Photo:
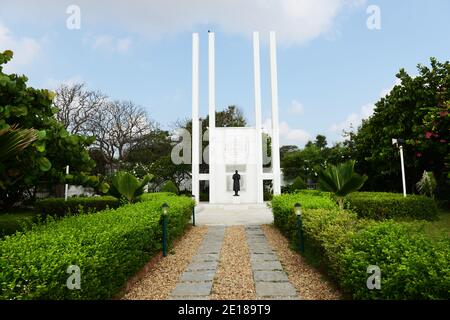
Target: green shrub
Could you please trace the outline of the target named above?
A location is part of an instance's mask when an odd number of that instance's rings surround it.
[[[60,217],[69,214],[75,214],[80,211],[87,212],[95,212],[107,209],[108,208],[115,208],[119,207],[119,200],[113,197],[109,196],[103,196],[101,197],[72,197],[67,199],[67,201],[63,198],[49,198],[36,201],[35,206],[37,211],[45,216],[49,215],[54,216]]]
[[[272,211],[274,216],[274,223],[287,237],[292,238],[294,233],[296,232],[296,219],[294,211],[294,206],[297,202],[300,203],[303,209],[309,209],[328,208],[332,209],[337,207],[336,203],[331,198],[329,193],[325,193],[313,190],[303,190],[294,194],[285,194],[274,196],[271,202]]]
[[[330,209],[304,209],[302,216],[305,245],[305,259],[324,270],[338,283],[345,293],[351,294],[355,299],[450,299],[450,240],[446,238],[435,240],[428,238],[424,232],[423,227],[427,222],[398,222],[391,220],[382,222],[371,220],[358,219],[356,214],[346,210]],[[292,209],[289,213],[288,204],[283,215],[285,225],[281,224],[281,231],[287,235],[292,242],[298,241],[298,235],[295,217]],[[381,290],[368,290],[366,283],[370,274],[366,270],[371,265],[375,265],[381,268]],[[276,204],[279,210],[280,204]]]
[[[372,223],[366,228],[352,237],[350,245],[343,250],[339,255],[340,264],[342,273],[340,278],[341,288],[353,293],[353,297],[357,299],[389,299],[393,300],[410,299],[420,300],[427,299],[450,299],[450,240],[431,241],[422,233],[417,231],[417,226],[390,221]],[[366,283],[368,277],[367,268],[371,265],[379,266],[381,273],[381,290],[367,290]]]
[[[438,213],[438,209],[434,200],[425,196],[409,195],[405,198],[402,194],[369,192],[359,192],[350,194],[347,199],[349,205],[352,210],[356,211],[359,217],[380,220],[385,219],[411,217],[409,218],[420,219],[433,220],[437,219]]]
[[[165,183],[161,189],[161,192],[167,192],[175,194],[178,194],[178,189],[174,182],[170,180],[166,182]]]
[[[291,186],[291,190],[294,191],[307,189],[307,185],[299,175],[297,178],[295,178]]]
[[[0,299],[107,299],[117,294],[129,278],[135,274],[151,257],[161,249],[162,230],[161,225],[161,206],[165,201],[169,206],[169,243],[183,232],[190,219],[194,201],[187,197],[162,195],[153,195],[153,200],[127,205],[115,210],[111,209],[95,215],[81,215],[68,217],[36,227],[30,231],[6,237],[0,244]],[[77,265],[81,270],[81,290],[70,290],[65,286],[69,275],[66,271],[70,265]]]

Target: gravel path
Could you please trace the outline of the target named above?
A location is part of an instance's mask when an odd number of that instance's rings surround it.
[[[187,267],[198,250],[201,243],[208,229],[208,227],[198,226],[189,229],[175,244],[174,248],[166,257],[161,259],[149,270],[147,274],[130,289],[122,298],[125,300],[166,300],[173,289],[174,289],[180,277]]]
[[[311,266],[297,253],[290,248],[287,240],[273,225],[263,225],[261,227],[271,247],[276,254],[288,276],[289,280],[294,286],[302,299],[311,300],[335,300],[342,299],[340,292],[319,273],[315,268]]]
[[[256,299],[255,288],[253,281],[253,275],[251,267],[249,250],[247,244],[246,234],[244,226],[232,226],[225,229],[225,235],[220,255],[219,267],[216,274],[213,286],[213,290],[210,299],[215,300],[251,300]]]

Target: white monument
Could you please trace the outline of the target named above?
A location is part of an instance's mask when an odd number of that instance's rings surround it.
[[[199,103],[199,33],[193,33],[192,63],[193,67],[192,80],[192,193],[199,202],[199,180],[209,181],[209,203],[214,204],[227,204],[236,203],[259,204],[263,203],[263,180],[273,180],[273,194],[281,194],[280,184],[281,180],[279,148],[278,101],[276,49],[276,40],[274,32],[270,32],[270,62],[272,118],[272,131],[270,135],[272,140],[272,172],[263,172],[262,120],[261,115],[260,49],[258,32],[253,33],[254,88],[255,127],[223,128],[215,126],[215,58],[214,33],[208,32],[208,49],[209,137],[209,174],[199,174],[199,166],[201,155],[200,144]],[[237,169],[241,176],[239,197],[234,197],[232,176]]]

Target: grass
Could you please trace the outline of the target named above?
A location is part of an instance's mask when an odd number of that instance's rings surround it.
[[[0,212],[0,237],[8,235],[13,234],[17,231],[21,231],[28,227],[34,222],[35,222],[38,215],[39,214],[30,209],[16,208],[10,210],[6,212]]]

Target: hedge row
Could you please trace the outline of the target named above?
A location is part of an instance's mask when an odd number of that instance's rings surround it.
[[[104,196],[100,197],[69,197],[66,202],[64,198],[49,198],[36,201],[35,206],[37,211],[45,216],[50,215],[59,217],[71,214],[75,214],[81,211],[90,213],[104,210],[110,208],[118,208],[120,205],[119,200],[110,196]]]
[[[293,194],[283,194],[278,196],[274,196],[271,202],[272,210],[274,214],[274,223],[287,237],[291,238],[296,231],[296,217],[294,213],[294,205],[297,203],[301,203],[302,209],[333,208],[337,208],[337,204],[332,199],[330,194],[318,191],[310,190],[303,190]]]
[[[329,275],[337,281],[344,292],[351,294],[356,299],[450,299],[450,242],[448,238],[432,241],[420,230],[426,222],[413,222],[409,223],[390,221],[381,222],[358,219],[355,213],[333,209],[306,209],[302,215],[306,250],[305,254],[307,258],[325,268]],[[292,241],[298,241],[298,235],[295,222],[295,214],[291,208],[294,202],[284,204],[284,210],[280,210],[280,206],[273,208],[275,221],[286,221],[276,225]],[[368,290],[367,285],[367,280],[370,275],[366,270],[371,264],[379,267],[381,271],[381,290]]]
[[[0,299],[109,299],[118,292],[130,277],[136,273],[154,254],[161,250],[162,229],[161,224],[161,206],[165,201],[169,206],[169,237],[170,241],[181,234],[189,222],[194,204],[193,200],[187,197],[164,195],[153,196],[153,200],[127,205],[115,210],[111,209],[95,215],[81,215],[68,217],[36,227],[30,231],[6,237],[0,244]],[[73,264],[81,269],[81,290],[69,290],[66,284],[68,277],[67,268]]]
[[[416,219],[420,219],[433,220],[438,218],[438,208],[434,200],[425,196],[409,195],[405,198],[402,194],[375,192],[357,192],[349,195],[347,199],[350,209],[356,212],[359,217],[379,220],[395,218],[401,218],[408,217]]]

